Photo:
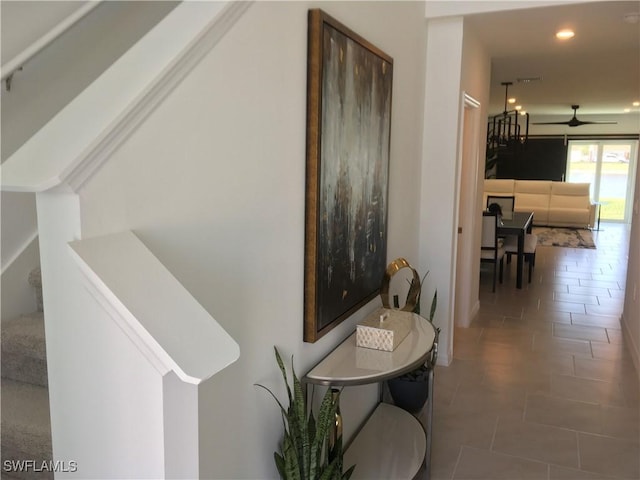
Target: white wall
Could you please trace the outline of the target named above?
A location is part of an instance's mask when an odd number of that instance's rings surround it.
[[[420,268],[431,270],[432,280],[437,278],[437,284],[427,286],[438,289],[439,307],[435,322],[441,329],[439,363],[447,365],[451,360],[453,353],[453,324],[468,325],[478,307],[480,230],[473,220],[475,206],[480,206],[485,153],[486,123],[491,67],[489,56],[472,32],[464,28],[463,17],[430,18],[428,24],[424,142],[424,161],[422,173],[420,249],[421,253]],[[467,93],[480,103],[478,115],[480,119],[475,140],[479,146],[476,159],[477,165],[462,163],[462,145],[458,129],[461,124],[462,92]],[[463,169],[474,169],[476,198],[467,202],[460,192]],[[464,296],[457,304],[462,310],[454,311],[455,295]],[[457,272],[467,278],[456,279],[456,264],[459,259],[462,264]],[[472,2],[461,6],[461,10],[475,7]],[[463,235],[457,236],[458,225],[463,227]],[[456,258],[459,252],[457,242],[461,242],[460,259]],[[456,291],[456,284],[465,286],[461,291]],[[454,319],[454,312],[463,317]],[[428,4],[427,15],[432,6]]]
[[[640,248],[638,247],[640,244],[640,168],[636,168],[635,196],[633,206],[631,232],[630,232],[628,265],[624,309],[621,320],[626,342],[630,349],[632,356],[639,377],[640,375]]]
[[[206,478],[264,478],[277,476],[272,457],[281,437],[282,425],[278,409],[271,398],[253,385],[258,381],[282,393],[272,346],[277,345],[285,357],[293,355],[297,372],[302,374],[353,330],[356,321],[378,304],[378,299],[314,344],[302,343],[306,86],[307,8],[319,6],[392,56],[395,60],[392,123],[388,260],[401,256],[418,265],[418,205],[420,185],[425,30],[423,6],[420,2],[256,2],[203,61],[128,140],[82,191],[82,237],[131,228],[240,345],[241,359],[199,387],[201,477]],[[361,387],[346,390],[342,402],[346,436],[350,435],[375,403],[377,388]]]
[[[445,365],[451,362],[453,343],[453,292],[455,288],[455,266],[457,247],[459,180],[458,162],[459,156],[458,130],[460,124],[463,23],[461,17],[429,20],[426,59],[426,89],[424,109],[425,118],[421,193],[420,252],[420,270],[430,270],[431,285],[427,285],[430,291],[438,288],[438,308],[434,322],[441,330],[438,362]]]
[[[489,56],[473,32],[464,27],[463,35],[461,85],[462,90],[480,104],[478,108],[466,109],[463,143],[463,152],[460,170],[460,194],[458,226],[462,228],[462,232],[458,236],[459,245],[457,255],[455,301],[456,305],[454,323],[460,326],[469,326],[479,308],[479,275],[480,271],[479,250],[481,228],[479,219],[485,163],[487,115],[489,87],[491,74],[491,64]]]

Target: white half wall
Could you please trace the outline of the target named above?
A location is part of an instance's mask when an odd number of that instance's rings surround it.
[[[54,461],[77,462],[77,471],[56,474],[56,478],[116,479],[121,478],[161,478],[165,475],[163,404],[163,380],[159,374],[85,288],[81,273],[71,255],[68,243],[81,237],[79,196],[72,194],[55,194],[37,193],[43,280],[43,290],[45,310],[45,329],[49,382],[49,391]]]
[[[288,360],[293,355],[297,374],[302,375],[352,331],[357,321],[380,304],[375,300],[313,345],[302,342],[303,312],[307,9],[319,6],[394,58],[394,85],[392,115],[388,260],[403,256],[417,267],[419,254],[419,199],[422,147],[425,47],[424,5],[420,2],[255,2],[212,50],[166,98],[81,191],[83,236],[92,237],[130,228],[237,342],[243,353],[238,361],[199,386],[200,477],[204,478],[276,478],[273,455],[282,437],[282,423],[276,403],[254,383],[270,386],[280,398],[284,393],[273,353],[274,344]],[[346,436],[350,437],[377,401],[377,386],[346,389],[341,400]],[[431,272],[430,281],[439,285],[440,279]]]
[[[174,372],[169,372],[163,379],[164,438],[165,466],[165,479],[199,478],[199,450],[198,417],[199,413],[198,402],[198,386],[186,383],[179,379]]]

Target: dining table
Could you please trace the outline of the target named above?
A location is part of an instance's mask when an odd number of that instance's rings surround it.
[[[498,236],[506,236],[510,235],[517,236],[517,265],[516,288],[522,289],[522,281],[524,266],[524,242],[525,234],[531,233],[533,222],[533,212],[514,211],[510,218],[502,217],[497,227],[497,232]]]

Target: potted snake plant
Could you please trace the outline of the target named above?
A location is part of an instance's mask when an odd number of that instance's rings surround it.
[[[293,387],[289,386],[286,369],[278,350],[274,347],[276,360],[286,386],[289,404],[286,409],[271,390],[261,384],[255,384],[270,393],[280,408],[284,427],[284,435],[279,451],[274,452],[275,465],[282,480],[348,480],[353,472],[355,465],[343,472],[343,451],[341,429],[341,420],[339,412],[339,390],[329,388],[323,398],[316,418],[307,403],[307,398],[304,394],[302,385],[293,368],[293,358],[291,364]],[[340,420],[337,433],[335,427]]]

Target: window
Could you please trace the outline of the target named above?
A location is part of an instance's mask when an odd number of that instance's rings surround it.
[[[630,206],[632,201],[636,164],[638,141],[618,140],[571,140],[569,143],[566,178],[569,183],[587,182],[591,184],[591,195],[593,200],[601,203],[601,220],[623,222],[628,223],[630,219]]]

